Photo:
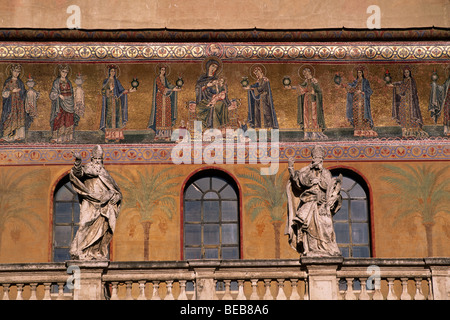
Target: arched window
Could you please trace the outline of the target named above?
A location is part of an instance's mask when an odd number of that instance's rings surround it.
[[[239,204],[238,188],[235,182],[230,176],[223,172],[218,170],[205,170],[196,174],[188,180],[184,189],[183,198],[183,251],[184,259],[239,259],[240,253]]]
[[[371,257],[370,230],[370,205],[369,190],[367,185],[363,179],[357,174],[351,170],[338,168],[331,170],[333,176],[343,175],[343,179],[341,193],[343,199],[341,209],[334,215],[333,220],[337,243],[344,257]]]
[[[69,176],[65,176],[57,185],[55,189],[53,201],[53,247],[52,254],[53,261],[58,262],[70,260],[70,256],[69,251],[71,242],[78,230],[80,217],[80,207],[77,193],[73,189],[69,180]]]

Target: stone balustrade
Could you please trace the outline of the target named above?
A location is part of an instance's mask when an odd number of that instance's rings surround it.
[[[430,267],[424,260],[418,259],[354,259],[352,260],[344,260],[342,265],[337,272],[337,279],[339,280],[338,289],[339,292],[338,299],[347,300],[418,300],[433,299],[431,276],[432,271]]]
[[[63,289],[67,282],[71,280],[67,272],[68,269],[64,263],[39,263],[37,264],[31,263],[29,264],[0,264],[0,299],[5,300],[56,300],[73,299],[73,294],[69,291]]]
[[[84,300],[88,299],[95,300],[105,299],[118,300],[311,300],[317,299],[338,300],[448,300],[450,289],[450,258],[398,259],[365,258],[363,259],[335,257],[323,258],[303,257],[298,260],[212,260],[132,262],[86,261],[68,261],[61,263],[0,264],[0,299],[7,300]]]

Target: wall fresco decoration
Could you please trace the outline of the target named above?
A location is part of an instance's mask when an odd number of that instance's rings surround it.
[[[278,130],[283,152],[287,152],[289,143],[323,142],[358,143],[358,153],[371,157],[364,149],[372,144],[399,145],[406,141],[427,141],[427,146],[435,145],[440,155],[447,156],[450,131],[450,41],[428,40],[425,31],[422,41],[322,42],[137,42],[0,41],[0,82],[2,86],[2,102],[0,128],[1,161],[15,158],[8,152],[8,145],[31,156],[32,145],[41,147],[39,159],[47,159],[46,150],[64,149],[63,145],[121,144],[127,146],[136,144],[154,146],[162,150],[177,142],[171,140],[175,129],[187,129],[192,132],[197,121],[203,130],[213,128],[221,130],[232,129]],[[418,154],[412,146],[405,153],[410,157],[430,156],[423,146]],[[2,39],[14,38],[9,32]],[[22,37],[27,38],[30,31],[24,31]],[[397,148],[389,153],[400,155]],[[382,157],[381,153],[373,152],[374,156]]]

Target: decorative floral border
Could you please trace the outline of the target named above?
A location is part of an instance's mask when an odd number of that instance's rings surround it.
[[[421,161],[436,160],[450,160],[450,140],[435,140],[390,141],[376,140],[366,143],[360,142],[342,142],[337,145],[332,142],[321,142],[326,151],[326,161],[337,161],[341,162],[354,161],[398,161],[417,160]],[[84,160],[90,159],[90,152],[94,145],[50,145],[37,146],[9,145],[0,149],[0,166],[15,165],[71,165],[73,161],[72,151],[78,151]],[[171,154],[174,144],[142,144],[138,145],[103,145],[105,164],[173,164]],[[303,143],[279,143],[278,154],[272,152],[272,157],[278,157],[280,162],[287,162],[291,156],[297,161],[309,161],[311,156],[310,151],[316,143],[311,142]],[[238,148],[234,145],[234,154],[228,156],[224,154],[224,165],[227,161],[236,164],[240,161],[246,163],[261,163],[258,157],[258,150],[250,148],[246,143],[245,153],[238,152]],[[191,149],[192,154],[191,163],[196,163],[195,159],[200,159],[202,155],[193,145]],[[271,151],[270,142],[267,149],[269,155]]]
[[[171,60],[183,61],[190,60],[201,60],[209,56],[216,56],[225,61],[252,61],[256,60],[269,61],[294,61],[298,60],[311,61],[424,61],[428,60],[437,61],[443,61],[450,60],[450,42],[408,43],[360,43],[356,44],[340,43],[293,43],[289,44],[275,43],[262,43],[258,44],[246,43],[128,43],[103,43],[99,44],[85,43],[20,43],[0,42],[0,61],[62,61],[72,62],[107,61],[148,61]]]

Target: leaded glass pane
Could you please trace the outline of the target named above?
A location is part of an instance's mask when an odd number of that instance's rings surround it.
[[[71,223],[72,221],[72,203],[60,202],[56,202],[55,205],[55,215],[54,220],[55,218],[55,223]]]
[[[218,191],[222,189],[227,183],[223,178],[217,177],[212,177],[212,189]]]
[[[340,250],[343,257],[350,257],[349,251],[349,247],[340,247]]]
[[[80,219],[80,206],[76,201],[73,205],[73,210],[74,218],[73,216],[74,221],[72,222],[76,223],[79,223]]]
[[[339,243],[348,243],[350,242],[349,225],[346,223],[335,223],[334,227],[336,236],[336,241]]]
[[[204,221],[209,222],[219,222],[219,217],[220,213],[219,202],[217,201],[204,201],[203,203],[204,217]]]
[[[223,247],[222,250],[222,258],[225,259],[239,259],[239,251],[238,247]]]
[[[62,186],[57,192],[55,198],[56,201],[72,201],[74,197],[74,195],[66,186]]]
[[[188,224],[186,225],[185,226],[185,243],[188,245],[200,245],[201,243],[201,226],[200,224],[196,225]]]
[[[352,198],[365,198],[366,196],[366,194],[362,187],[358,184],[356,184],[349,192]]]
[[[189,260],[192,259],[202,259],[201,248],[186,248],[185,251],[185,259]]]
[[[187,189],[185,193],[185,199],[188,200],[200,200],[202,196],[202,193],[199,188],[198,188],[193,184],[191,184]]]
[[[368,243],[369,238],[368,231],[368,227],[367,223],[352,223],[352,239],[353,243],[358,244],[364,244]]]
[[[347,191],[351,189],[355,183],[356,182],[352,179],[348,177],[344,176],[342,182],[342,189]]]
[[[68,260],[70,260],[69,248],[55,248],[53,254],[53,261],[56,262],[62,262]]]
[[[237,221],[238,217],[238,202],[236,201],[223,201],[221,202],[222,206],[222,220],[225,221]]]
[[[217,193],[215,192],[210,191],[212,192],[208,192],[204,195],[204,199],[219,199],[219,197]]]
[[[366,221],[367,219],[367,202],[364,200],[352,200],[351,205],[351,215],[352,221]]]
[[[343,200],[342,203],[341,207],[337,213],[333,216],[334,221],[343,220],[348,220],[348,200]]]
[[[201,202],[199,201],[187,201],[185,202],[184,211],[184,217],[185,221],[189,222],[200,221],[201,219]]]
[[[222,243],[225,244],[237,244],[238,242],[238,229],[236,224],[223,224],[222,227]]]
[[[237,199],[237,197],[236,193],[233,188],[229,185],[223,189],[220,193],[222,199],[226,199],[230,200],[233,199]]]
[[[371,256],[370,255],[370,251],[368,246],[353,246],[352,251],[353,251],[352,256],[358,258],[362,258]]]
[[[207,248],[209,249],[205,249],[205,258],[208,259],[218,259],[219,253],[219,252],[218,248]]]
[[[220,228],[218,224],[208,224],[204,225],[204,238],[203,240],[205,245],[215,245],[219,244],[220,238]]]
[[[72,232],[71,234],[72,229],[71,226],[55,226],[54,233],[54,239],[55,245],[59,247],[66,246],[70,246],[70,245],[72,238]]]
[[[195,181],[195,183],[201,190],[204,193],[209,190],[211,189],[211,178],[209,177],[204,177],[206,178],[201,178]]]

